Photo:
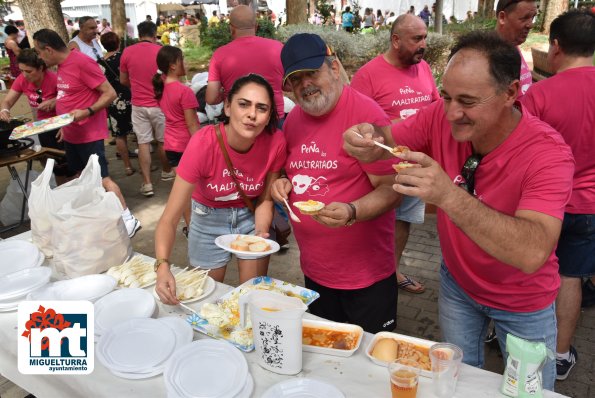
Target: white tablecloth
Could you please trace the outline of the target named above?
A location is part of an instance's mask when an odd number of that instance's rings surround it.
[[[17,366],[17,312],[0,313],[0,373],[38,398],[88,397],[165,397],[166,393],[162,375],[144,380],[126,380],[113,375],[96,359],[94,372],[89,375],[24,375],[19,372]],[[263,369],[257,363],[257,358],[254,352],[245,354],[256,386],[251,397],[260,397],[271,385],[292,377],[307,377],[321,380],[337,387],[349,398],[391,397],[391,394],[387,369],[371,362],[365,355],[365,349],[372,339],[373,335],[366,333],[359,349],[352,357],[344,358],[305,352],[303,354],[303,371],[295,376],[282,376]],[[501,375],[463,364],[455,396],[474,398],[503,396],[498,392],[501,379]],[[207,298],[189,305],[196,310],[205,302],[212,302],[222,295],[231,290],[231,286],[218,283],[214,292]],[[159,304],[159,317],[170,316],[177,316],[185,318],[187,314],[180,308]],[[417,397],[433,397],[431,379],[421,377]],[[544,397],[562,397],[562,395],[546,391]],[[196,332],[193,339],[203,339],[208,337]],[[17,238],[28,239],[29,233],[18,235]]]

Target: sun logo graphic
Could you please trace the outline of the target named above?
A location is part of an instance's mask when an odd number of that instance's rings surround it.
[[[19,304],[18,315],[18,367],[20,372],[24,374],[88,374],[92,372],[94,367],[94,311],[93,304],[88,301],[26,301]]]

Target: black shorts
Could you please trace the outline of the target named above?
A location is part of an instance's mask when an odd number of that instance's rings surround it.
[[[321,297],[309,305],[309,309],[312,314],[334,321],[359,325],[367,332],[374,333],[381,331],[394,331],[396,323],[398,288],[396,282],[396,272],[387,278],[377,282],[366,288],[351,290],[342,290],[325,287],[305,276],[305,287],[318,292]]]
[[[180,161],[183,154],[183,152],[167,151],[166,149],[165,153],[169,163],[171,167],[178,167]]]
[[[85,167],[89,159],[92,154],[97,154],[99,158],[99,163],[101,170],[101,177],[104,178],[109,176],[108,169],[108,163],[105,156],[104,139],[82,144],[75,144],[64,142],[64,144],[68,165],[71,170],[76,173],[81,172]]]
[[[56,136],[59,129],[55,129],[38,135],[39,140],[42,147],[56,149],[60,150],[64,150],[64,142],[58,142]],[[66,157],[61,157],[56,159],[54,168],[53,173],[57,176],[63,176],[70,177],[77,174],[69,169]]]
[[[590,277],[595,275],[595,215],[591,214],[575,214],[565,213],[561,233],[556,251],[559,261],[559,273],[564,276],[577,278],[582,277]]]

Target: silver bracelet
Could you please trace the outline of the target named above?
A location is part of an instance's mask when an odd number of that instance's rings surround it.
[[[0,110],[0,112],[5,112],[10,113],[10,110],[5,108],[5,109]]]

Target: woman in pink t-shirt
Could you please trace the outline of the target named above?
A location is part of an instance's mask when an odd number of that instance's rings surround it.
[[[169,257],[171,253],[177,224],[191,197],[193,208],[188,245],[190,265],[210,270],[209,275],[219,282],[224,279],[227,264],[231,258],[231,254],[215,245],[214,241],[218,236],[231,233],[252,234],[267,237],[273,217],[273,205],[270,190],[273,181],[278,178],[286,159],[286,146],[283,134],[276,129],[277,119],[273,89],[262,76],[251,74],[240,78],[233,84],[225,103],[224,109],[229,121],[216,126],[210,125],[202,129],[193,136],[180,162],[176,179],[165,209],[156,229],[155,240],[157,281],[156,290],[163,303],[177,304],[175,281],[169,267]],[[238,256],[239,278],[241,283],[253,277],[267,275],[269,256],[251,261]],[[221,145],[228,154],[236,177],[248,199],[255,204],[255,213],[251,212],[241,197],[228,168]]]
[[[180,81],[180,77],[186,76],[182,50],[172,46],[164,46],[159,51],[156,58],[158,70],[152,81],[156,98],[165,117],[164,144],[164,149],[171,167],[176,170],[185,149],[191,137],[199,128],[199,122],[197,114],[198,102],[192,90]],[[187,237],[190,220],[190,205],[184,212],[184,218],[187,226],[184,232]]]
[[[55,110],[57,91],[57,77],[55,73],[48,70],[44,62],[38,56],[34,49],[23,49],[17,58],[17,66],[21,72],[0,104],[0,120],[8,122],[12,118],[10,110],[24,93],[32,110],[35,121],[56,116]],[[37,135],[40,143],[44,147],[64,150],[64,145],[56,140],[57,129]],[[58,184],[64,183],[72,173],[68,170],[65,159],[59,159],[53,170]]]

